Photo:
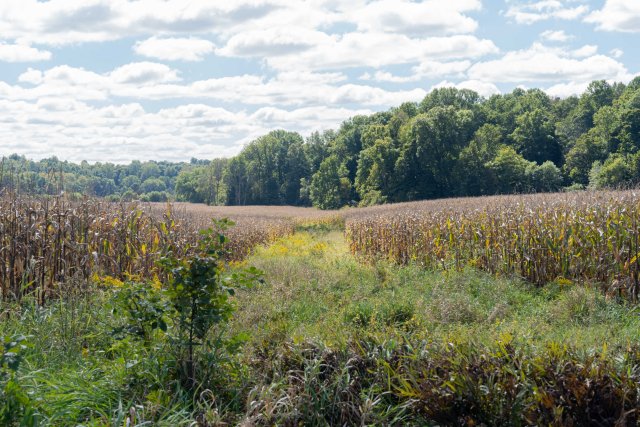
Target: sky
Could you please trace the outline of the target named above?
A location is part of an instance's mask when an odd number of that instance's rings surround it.
[[[487,97],[496,93],[507,93],[518,87],[543,89],[553,96],[564,97],[583,92],[590,81],[602,79],[627,83],[640,73],[640,0],[104,0],[0,0],[0,155],[16,153],[36,160],[53,156],[71,161],[128,163],[132,160],[184,161],[234,156],[249,142],[274,129],[287,129],[308,136],[311,132],[338,128],[341,122],[354,115],[385,111],[406,101],[419,101],[434,88],[449,86],[472,89]]]

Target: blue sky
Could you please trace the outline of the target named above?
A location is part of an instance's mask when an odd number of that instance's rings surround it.
[[[1,0],[0,11],[0,154],[20,153],[34,159],[53,156],[72,161],[182,160],[234,156],[244,144],[271,130],[282,128],[307,135],[316,130],[335,128],[347,117],[384,110],[406,101],[418,101],[435,87],[450,86],[474,89],[484,96],[511,91],[514,87],[540,87],[553,96],[563,97],[582,92],[592,79],[627,82],[640,73],[640,0],[298,0],[49,0]]]

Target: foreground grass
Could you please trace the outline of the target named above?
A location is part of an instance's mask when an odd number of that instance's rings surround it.
[[[0,335],[24,334],[31,338],[18,379],[33,400],[42,425],[218,425],[227,424],[261,425],[430,424],[503,425],[587,423],[597,419],[628,425],[636,420],[640,320],[635,306],[602,296],[599,290],[583,284],[563,282],[536,287],[514,278],[495,277],[470,268],[462,271],[429,271],[418,267],[362,263],[349,254],[341,231],[319,228],[285,237],[268,247],[260,248],[245,262],[265,271],[265,284],[238,292],[234,300],[238,309],[226,335],[247,337],[245,345],[221,369],[218,388],[203,391],[193,400],[178,387],[168,386],[162,360],[163,348],[157,340],[145,347],[131,340],[113,340],[112,329],[119,319],[113,305],[113,288],[65,292],[66,297],[46,307],[26,304],[3,308]]]
[[[232,326],[238,330],[250,331],[253,343],[258,346],[261,342],[277,343],[291,340],[298,342],[312,340],[336,347],[342,347],[355,338],[366,336],[391,337],[408,336],[425,341],[471,343],[485,346],[509,334],[526,344],[526,350],[544,349],[552,342],[559,342],[583,351],[606,348],[625,348],[639,341],[640,319],[634,307],[613,299],[607,299],[595,288],[576,283],[551,283],[544,287],[536,287],[517,279],[493,276],[470,268],[462,271],[429,271],[416,266],[398,266],[385,263],[369,264],[361,263],[349,254],[340,231],[325,233],[302,232],[280,240],[270,247],[260,249],[246,261],[266,272],[266,285],[243,292],[238,297],[239,310]]]

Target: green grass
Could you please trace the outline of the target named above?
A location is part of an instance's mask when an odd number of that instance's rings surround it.
[[[147,401],[148,391],[133,382],[141,379],[155,387],[164,380],[160,374],[154,381],[148,381],[158,371],[151,367],[153,360],[140,364],[141,355],[139,346],[129,341],[114,340],[111,329],[118,324],[117,316],[112,311],[112,289],[91,288],[81,292],[65,293],[64,297],[45,307],[37,307],[31,299],[26,299],[21,306],[7,306],[3,312],[3,318],[0,324],[0,336],[26,335],[29,345],[17,375],[19,382],[29,395],[38,415],[40,425],[64,426],[73,425],[101,426],[124,425],[126,417],[143,421],[153,421],[155,425],[190,425],[192,410],[186,407],[184,398],[165,399],[155,403]],[[130,414],[139,407],[135,418]]]
[[[239,310],[233,323],[233,329],[250,331],[254,343],[310,340],[340,347],[363,335],[411,336],[418,339],[440,342],[452,341],[485,344],[492,343],[507,333],[527,343],[527,349],[545,348],[549,342],[562,342],[583,350],[606,347],[625,347],[639,340],[640,318],[632,307],[621,301],[608,300],[596,289],[581,284],[553,283],[541,288],[513,278],[497,277],[469,268],[462,271],[429,271],[417,266],[397,266],[382,262],[373,265],[360,263],[349,254],[340,232],[332,231],[327,233],[300,232],[293,236],[281,239],[271,246],[259,250],[246,261],[266,272],[266,285],[239,293],[237,300]]]

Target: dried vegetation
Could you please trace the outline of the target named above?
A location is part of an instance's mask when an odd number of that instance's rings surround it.
[[[111,203],[95,199],[71,201],[64,197],[39,197],[19,196],[7,193],[0,196],[0,292],[3,300],[20,299],[27,294],[35,294],[41,304],[58,293],[60,288],[67,285],[84,286],[92,276],[111,277],[121,280],[129,278],[153,279],[162,274],[155,263],[161,255],[171,251],[178,257],[188,256],[196,241],[200,229],[210,226],[212,217],[231,217],[237,224],[227,232],[232,260],[243,259],[257,244],[265,244],[294,231],[295,223],[282,212],[271,209],[264,213],[264,209],[228,211],[224,209],[195,208],[191,205]]]
[[[640,269],[639,244],[640,195],[634,191],[523,196],[508,196],[477,199],[456,199],[433,202],[410,203],[363,210],[349,215],[346,224],[346,233],[352,253],[368,259],[386,258],[401,264],[416,263],[429,267],[460,268],[468,264],[493,273],[516,274],[535,284],[542,284],[555,280],[586,281],[603,284],[606,292],[623,296],[635,302],[638,298]]]

